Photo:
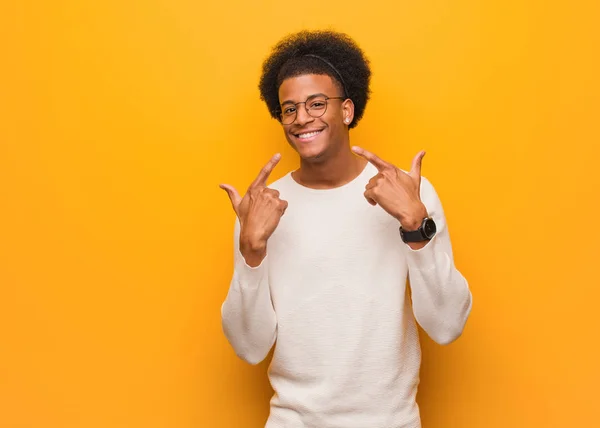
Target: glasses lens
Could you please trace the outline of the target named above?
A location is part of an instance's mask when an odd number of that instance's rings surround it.
[[[316,118],[322,116],[325,112],[327,108],[327,99],[322,97],[318,97],[311,100],[307,103],[307,108],[308,112],[311,116]]]
[[[283,124],[289,124],[293,123],[296,117],[296,106],[287,106],[285,107],[284,107],[280,115],[282,125]]]

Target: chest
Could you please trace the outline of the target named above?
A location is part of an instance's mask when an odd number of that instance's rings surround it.
[[[400,238],[397,221],[380,207],[371,205],[359,194],[353,198],[347,198],[342,204],[326,200],[315,202],[289,200],[288,208],[275,232],[268,241],[268,251],[270,259],[269,275],[272,295],[276,309],[294,307],[298,301],[327,295],[327,290],[336,289],[336,299],[342,302],[346,292],[350,298],[360,292],[369,295],[385,291],[389,278],[394,278],[391,287],[398,287],[405,273],[404,244]]]
[[[371,205],[361,196],[345,199],[343,203],[327,200],[322,200],[317,202],[297,201],[290,201],[286,212],[282,218],[279,225],[269,241],[269,249],[279,254],[286,253],[302,258],[307,262],[312,261],[318,261],[339,262],[352,259],[353,254],[373,250],[384,245],[389,238],[391,233],[398,235],[397,221],[380,207]]]

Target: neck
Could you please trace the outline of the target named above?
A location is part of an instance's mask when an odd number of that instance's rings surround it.
[[[349,145],[345,145],[340,151],[333,156],[321,162],[313,162],[302,159],[300,168],[292,173],[294,180],[304,186],[317,189],[328,189],[338,187],[348,183],[358,176],[362,172],[368,162],[364,159],[356,156],[351,152]]]

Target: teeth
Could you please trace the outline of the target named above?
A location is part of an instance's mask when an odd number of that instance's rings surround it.
[[[299,133],[299,138],[306,139],[306,138],[310,138],[320,133],[322,131],[317,131],[308,133],[300,134]]]

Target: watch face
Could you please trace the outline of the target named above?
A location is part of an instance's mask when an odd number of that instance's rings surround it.
[[[434,236],[436,232],[436,225],[432,218],[425,220],[423,227],[423,231],[427,239],[432,239]]]

